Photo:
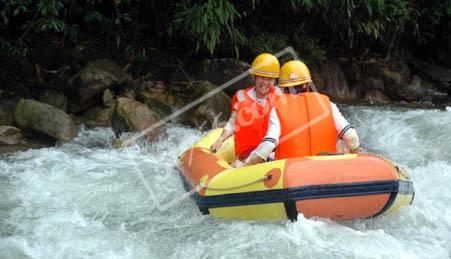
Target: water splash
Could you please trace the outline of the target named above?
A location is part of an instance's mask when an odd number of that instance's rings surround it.
[[[82,130],[75,140],[55,147],[16,153],[2,158],[0,164],[0,258],[166,258],[225,258],[248,257],[267,258],[284,257],[371,258],[391,257],[410,258],[423,257],[442,258],[451,257],[451,196],[448,185],[451,180],[451,141],[448,135],[451,131],[451,113],[445,111],[431,110],[409,110],[389,108],[347,107],[344,112],[360,134],[364,149],[385,156],[399,163],[409,171],[415,184],[416,194],[414,205],[393,215],[371,219],[336,223],[329,220],[299,218],[298,222],[226,221],[202,215],[191,200],[183,200],[164,212],[158,209],[134,171],[138,167],[159,201],[164,204],[183,194],[184,190],[175,165],[176,157],[202,136],[201,132],[175,125],[169,126],[167,139],[152,144],[143,144],[123,149],[111,149],[113,134],[109,129]]]

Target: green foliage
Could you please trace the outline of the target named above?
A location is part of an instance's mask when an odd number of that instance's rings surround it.
[[[5,40],[1,38],[0,39],[0,56],[11,57],[22,57],[26,56],[31,53],[31,48],[23,45],[16,42]]]
[[[446,37],[443,33],[444,24],[451,20],[451,0],[321,0],[284,0],[280,1],[260,0],[233,1],[229,0],[155,0],[149,1],[127,0],[9,0],[1,1],[0,22],[0,55],[24,56],[31,53],[37,42],[47,39],[61,42],[62,44],[73,43],[86,38],[110,43],[115,47],[124,49],[128,46],[140,45],[140,49],[152,46],[146,45],[169,46],[184,49],[192,43],[193,49],[203,54],[223,54],[233,51],[238,55],[239,49],[248,51],[254,56],[261,52],[276,52],[292,44],[304,58],[314,61],[325,59],[325,49],[335,49],[357,50],[376,49],[382,52],[389,53],[398,49],[403,45],[427,46],[438,39],[446,42]],[[292,33],[288,28],[295,28]]]
[[[63,30],[66,25],[66,23],[59,17],[64,6],[62,1],[54,0],[49,0],[31,1],[32,0],[21,1],[13,0],[6,3],[6,15],[13,16],[26,16],[30,14],[30,13],[34,13],[34,17],[30,20],[24,26],[26,30],[33,30],[37,32],[47,32],[51,31],[60,32]]]
[[[441,19],[447,15],[447,11],[450,7],[449,0],[442,0],[434,1],[436,5],[430,4],[429,1],[420,1],[398,0],[393,1],[377,0],[345,0],[341,1],[327,0],[285,0],[287,9],[298,13],[302,13],[307,17],[312,17],[311,25],[326,29],[323,34],[329,33],[330,36],[352,49],[358,46],[364,46],[369,47],[375,43],[384,46],[388,52],[396,48],[403,38],[408,38],[420,42],[425,42],[434,38],[434,29]],[[433,6],[432,9],[427,6]]]
[[[75,43],[78,39],[80,35],[80,23],[92,29],[91,30],[96,37],[115,37],[118,46],[122,38],[126,38],[127,34],[131,29],[133,20],[129,13],[123,11],[124,7],[128,12],[127,8],[131,1],[107,1],[108,4],[102,5],[102,1],[92,0],[83,1],[65,0],[11,0],[5,2],[5,10],[3,14],[3,19],[4,23],[0,27],[2,31],[1,48],[1,55],[23,56],[29,54],[36,42],[48,36],[53,36],[58,38],[62,41]]]
[[[298,34],[295,34],[293,40],[293,46],[297,53],[300,58],[309,62],[310,63],[317,63],[323,61],[327,59],[325,50],[320,44],[318,39]]]
[[[175,31],[179,33],[187,39],[196,43],[196,50],[198,50],[202,47],[206,48],[212,55],[216,47],[220,44],[223,37],[230,41],[236,52],[238,52],[237,45],[244,41],[244,36],[235,26],[234,21],[241,16],[240,15],[232,4],[227,0],[210,0],[200,1],[194,4],[191,0],[185,0],[179,5],[172,24],[171,31]]]
[[[266,52],[274,54],[289,46],[288,40],[287,36],[281,34],[269,33],[263,33],[249,38],[244,45],[249,48],[252,55],[255,56],[261,53]]]

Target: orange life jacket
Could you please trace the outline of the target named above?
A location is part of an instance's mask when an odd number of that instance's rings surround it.
[[[252,99],[248,94],[252,87],[237,92],[232,101],[232,109],[238,112],[235,123],[234,141],[235,145],[235,153],[237,158],[241,160],[245,159],[261,142],[266,134],[268,127],[269,119],[269,115],[274,103],[275,93],[275,88],[273,87],[268,95],[265,105],[260,104],[258,101]]]
[[[330,102],[328,97],[319,93],[307,92],[296,95],[286,94],[277,97],[274,106],[277,112],[281,125],[281,134],[276,152],[276,159],[281,159],[317,155],[321,152],[336,152],[337,133]]]

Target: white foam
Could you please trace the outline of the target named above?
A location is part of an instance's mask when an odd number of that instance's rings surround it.
[[[410,172],[416,191],[414,205],[398,213],[373,219],[338,223],[322,219],[304,219],[301,214],[297,222],[227,221],[201,215],[193,201],[186,199],[163,211],[159,210],[139,179],[136,170],[142,172],[157,201],[163,205],[185,193],[174,164],[179,154],[196,141],[203,133],[178,126],[168,128],[168,138],[155,144],[135,146],[124,149],[110,149],[113,134],[110,129],[83,130],[74,141],[56,147],[17,153],[0,161],[0,202],[0,227],[0,258],[22,257],[43,258],[71,258],[76,257],[105,258],[231,258],[242,257],[273,258],[277,257],[380,258],[390,257],[403,258],[450,258],[451,242],[451,195],[449,191],[451,176],[450,146],[451,116],[448,112],[432,110],[405,110],[381,108],[351,107],[343,110],[359,133],[366,150],[375,151],[399,163]]]

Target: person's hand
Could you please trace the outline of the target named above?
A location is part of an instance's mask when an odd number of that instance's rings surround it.
[[[235,168],[238,168],[243,167],[244,163],[241,161],[237,159],[238,160],[236,160],[233,162],[232,162],[231,166]]]
[[[215,153],[218,151],[222,144],[222,141],[220,139],[214,143],[210,148],[213,153]]]
[[[352,154],[359,154],[360,152],[359,148],[355,148],[357,149],[351,149],[350,152]]]

